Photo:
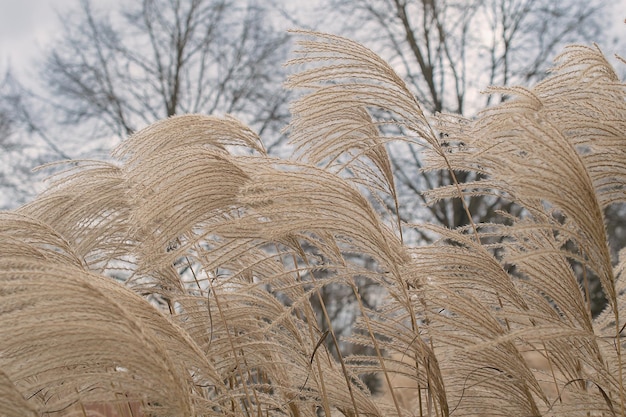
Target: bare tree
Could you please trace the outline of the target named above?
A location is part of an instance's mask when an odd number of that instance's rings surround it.
[[[544,0],[328,0],[330,6],[339,13],[350,17],[347,30],[381,50],[391,61],[415,92],[421,103],[432,112],[444,111],[465,114],[471,113],[485,104],[489,97],[480,97],[477,93],[488,85],[528,84],[544,77],[553,57],[564,44],[590,40],[601,41],[602,29],[600,22],[605,1],[566,0],[557,2]]]
[[[12,147],[11,139],[12,133],[12,128],[8,114],[4,109],[0,109],[0,156],[4,159]],[[4,208],[8,207],[9,192],[13,190],[15,186],[8,172],[4,168],[0,173],[0,208]],[[3,162],[2,167],[7,166]]]
[[[285,94],[277,93],[277,84],[282,82],[283,74],[280,69],[288,47],[287,33],[275,31],[259,1],[236,2],[225,0],[149,0],[124,2],[116,13],[107,13],[96,9],[89,0],[81,0],[79,12],[63,19],[64,32],[60,41],[50,52],[42,72],[43,79],[56,101],[64,123],[78,125],[96,122],[100,133],[112,133],[122,138],[155,120],[181,113],[231,113],[246,121],[261,133],[269,130],[277,133],[286,118]]]
[[[0,106],[0,211],[13,208],[36,195],[37,190],[35,186],[34,174],[31,169],[40,163],[41,150],[37,149],[20,130],[15,127],[9,112]]]
[[[157,120],[181,113],[232,114],[243,120],[265,137],[268,150],[278,145],[282,137],[279,133],[288,118],[287,95],[280,87],[284,77],[281,64],[286,60],[290,40],[286,32],[275,30],[268,16],[272,11],[262,1],[198,0],[136,0],[120,3],[119,10],[98,9],[96,1],[80,0],[75,10],[59,16],[64,28],[57,41],[52,44],[40,67],[41,85],[25,84],[9,73],[0,86],[0,105],[4,119],[11,121],[12,133],[2,135],[0,154],[3,160],[2,188],[5,202],[1,207],[14,207],[30,197],[38,183],[30,171],[40,164],[61,159],[84,158],[102,150],[108,153],[114,140],[122,140],[135,131]]]
[[[36,113],[26,109],[27,93],[9,71],[0,82],[0,210],[11,209],[31,198],[38,193],[36,175],[32,169],[48,160],[52,155],[54,159],[68,159],[66,155],[53,143],[44,143],[49,139],[43,131],[38,131],[39,122],[33,119]]]
[[[431,113],[445,112],[469,116],[495,99],[503,100],[507,97],[480,94],[488,85],[532,84],[545,76],[557,52],[567,43],[602,40],[603,27],[600,23],[605,3],[599,0],[566,0],[558,2],[547,0],[328,0],[328,4],[339,14],[350,17],[346,30],[353,36],[371,45],[388,59],[403,77],[425,109]],[[401,215],[404,220],[411,222],[422,219],[434,220],[450,228],[467,225],[470,221],[462,201],[456,200],[431,204],[426,211],[423,205],[426,201],[423,190],[452,184],[453,180],[448,173],[431,173],[420,171],[423,165],[423,155],[418,147],[406,143],[392,148],[391,153],[404,210]],[[506,203],[499,199],[481,197],[470,199],[466,202],[476,222],[488,219]],[[452,148],[465,145],[448,141],[446,131],[440,131],[440,138],[443,144]],[[467,173],[458,171],[456,181],[461,182],[471,180]],[[428,235],[420,234],[417,239],[429,239]]]
[[[343,32],[362,41],[383,55],[399,72],[426,112],[471,116],[479,109],[507,98],[500,95],[482,95],[480,91],[491,85],[530,85],[545,77],[554,57],[566,43],[602,41],[605,27],[601,23],[605,2],[598,0],[382,0],[327,0],[328,8],[343,17]],[[434,221],[452,229],[493,220],[499,211],[517,213],[519,209],[511,202],[496,196],[481,196],[444,200],[436,202],[429,201],[424,191],[478,179],[475,174],[462,171],[427,172],[422,170],[425,156],[422,148],[409,142],[390,145],[390,156],[396,178],[400,211],[399,216],[406,222]],[[599,312],[604,304],[599,282],[591,280],[591,292],[595,313]],[[430,232],[412,227],[404,239],[426,242],[433,238]],[[439,137],[443,147],[453,152],[466,144],[450,140],[444,128],[440,127]],[[389,200],[387,210],[395,212],[394,202]],[[408,132],[397,131],[390,134],[408,135]]]

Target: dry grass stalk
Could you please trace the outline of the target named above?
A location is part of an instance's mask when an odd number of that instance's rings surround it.
[[[307,91],[293,106],[293,120],[288,129],[297,152],[291,161],[269,157],[255,133],[232,118],[190,115],[168,118],[134,135],[115,152],[117,163],[83,162],[58,175],[47,191],[32,202],[0,218],[0,416],[48,416],[86,404],[142,404],[142,414],[158,416],[250,415],[344,416],[626,415],[624,356],[621,335],[625,319],[625,257],[613,268],[602,214],[607,206],[626,200],[626,105],[623,86],[598,48],[570,47],[559,57],[552,76],[532,88],[493,89],[510,97],[471,120],[452,115],[427,116],[398,76],[378,56],[352,41],[324,34],[302,33],[301,47],[291,64],[308,66],[288,80],[287,86]],[[397,206],[394,177],[385,146],[394,139],[422,143],[431,170],[479,172],[479,181],[426,191],[430,201],[483,194],[504,196],[522,207],[520,216],[505,215],[503,224],[472,224],[455,231],[427,224],[403,225],[393,213],[377,211],[373,202],[390,201]],[[311,303],[323,286],[338,282],[353,288],[362,313],[351,342],[372,346],[377,355],[333,358],[322,342],[334,339],[333,323],[323,309],[321,326]],[[572,259],[600,278],[609,306],[596,320],[571,265]],[[388,296],[378,306],[366,308],[353,281],[357,276],[375,281]],[[402,229],[424,228],[442,237],[430,247],[411,246],[403,240]],[[380,373],[388,401],[371,395],[357,377],[365,373]]]

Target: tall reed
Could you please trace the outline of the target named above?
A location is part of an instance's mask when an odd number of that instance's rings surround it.
[[[611,259],[603,211],[626,200],[626,117],[625,86],[597,47],[569,46],[557,59],[552,75],[533,87],[491,88],[508,99],[470,119],[455,115],[425,115],[419,103],[386,62],[356,42],[330,35],[301,31],[299,49],[289,64],[299,69],[285,84],[303,93],[292,105],[293,118],[287,129],[295,150],[293,158],[285,160],[269,156],[257,134],[233,118],[185,114],[160,121],[134,135],[114,152],[115,162],[77,161],[56,175],[45,192],[18,210],[0,215],[0,416],[47,416],[89,404],[141,404],[143,415],[166,416],[251,415],[442,416],[626,415],[623,330],[626,326],[625,259]],[[396,140],[421,144],[428,170],[475,172],[475,181],[424,191],[429,202],[461,198],[471,220],[468,201],[478,195],[514,201],[520,214],[500,213],[501,221],[450,230],[431,224],[403,224],[397,215],[399,206],[388,149]],[[351,337],[340,341],[319,291],[332,283],[352,288],[360,315]],[[599,277],[609,305],[598,318],[592,317],[584,279],[592,274]],[[375,355],[332,356],[325,341],[335,346],[347,342],[368,346]],[[358,376],[379,374],[386,396],[371,395]],[[365,279],[379,286],[377,302],[365,302],[355,282]],[[440,238],[424,247],[404,237],[415,227]],[[572,267],[575,263],[583,273],[582,285]]]

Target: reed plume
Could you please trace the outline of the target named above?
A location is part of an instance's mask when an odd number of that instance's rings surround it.
[[[303,93],[292,105],[293,118],[287,129],[295,150],[293,158],[285,160],[268,155],[258,135],[233,118],[182,114],[157,123],[135,134],[114,152],[114,162],[80,161],[55,175],[46,191],[24,207],[0,214],[0,416],[48,415],[88,404],[141,403],[143,415],[166,416],[232,415],[461,416],[626,415],[623,332],[626,313],[626,253],[612,260],[603,214],[608,206],[626,201],[626,105],[623,85],[598,47],[569,46],[557,59],[551,76],[533,87],[492,88],[489,93],[506,95],[507,99],[469,119],[456,115],[426,115],[414,96],[387,63],[366,48],[350,40],[326,34],[299,32],[299,47],[289,65],[303,68],[288,79],[286,85]],[[424,191],[429,202],[461,198],[471,220],[468,201],[476,195],[507,199],[521,208],[489,224],[473,223],[453,231],[433,224],[402,224],[388,149],[398,140],[421,144],[428,170],[475,173],[475,181]],[[349,342],[370,347],[374,355],[332,356],[324,341],[342,349],[319,290],[334,283],[352,288],[360,315]],[[602,315],[592,318],[585,278],[597,275],[609,303]],[[378,303],[364,303],[355,280],[368,279],[380,288]],[[427,247],[408,242],[403,235],[416,227],[440,238]],[[371,394],[358,376],[378,374],[387,396]],[[531,358],[540,357],[547,366],[537,368]]]

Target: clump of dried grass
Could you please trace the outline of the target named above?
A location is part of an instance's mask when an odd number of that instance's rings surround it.
[[[134,135],[115,152],[117,163],[81,162],[58,175],[47,191],[28,204],[0,218],[0,415],[46,415],[84,404],[142,404],[143,414],[159,416],[244,415],[466,415],[626,415],[624,356],[621,335],[625,322],[624,258],[613,268],[603,218],[604,208],[626,200],[626,106],[623,86],[598,48],[570,47],[559,57],[552,76],[532,88],[495,89],[511,98],[470,120],[452,115],[427,116],[399,77],[375,54],[350,40],[323,34],[302,33],[301,48],[289,64],[307,66],[287,81],[288,87],[307,91],[294,105],[289,132],[296,150],[294,158],[282,161],[267,155],[257,134],[233,119],[196,115],[177,116],[157,123]],[[395,139],[423,144],[429,170],[478,172],[478,180],[426,192],[430,201],[486,195],[509,199],[522,208],[517,216],[503,212],[504,223],[473,224],[455,231],[427,224],[402,224],[396,216],[398,201],[386,146]],[[370,346],[376,355],[334,358],[325,347],[326,338],[339,346],[319,289],[335,282],[353,289],[361,314],[351,342]],[[603,315],[592,319],[585,287],[579,285],[571,261],[600,279],[609,304]],[[374,307],[363,303],[354,280],[358,277],[375,281],[388,296]],[[441,237],[435,244],[421,248],[404,242],[403,231],[419,227]],[[380,373],[389,400],[371,396],[358,375]],[[319,297],[321,324],[310,301]],[[404,384],[411,387],[413,401],[406,401]],[[537,355],[544,360],[540,370],[534,365]],[[382,212],[374,207],[396,207]]]

